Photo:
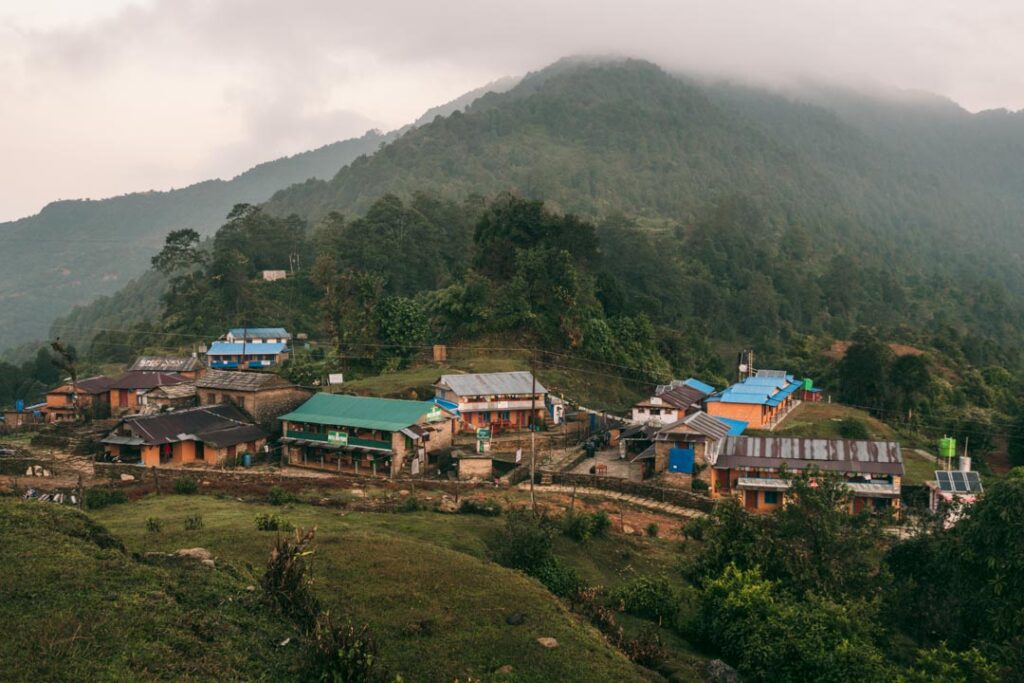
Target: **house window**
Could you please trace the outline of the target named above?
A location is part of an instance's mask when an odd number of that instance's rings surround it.
[[[764,503],[767,505],[774,505],[779,503],[779,493],[775,491],[765,491],[764,494]]]
[[[872,498],[873,509],[877,511],[884,511],[890,507],[890,503],[889,499],[883,498]]]

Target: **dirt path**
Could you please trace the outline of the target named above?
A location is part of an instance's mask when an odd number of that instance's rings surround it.
[[[621,501],[635,506],[642,507],[675,517],[690,518],[704,516],[704,512],[650,499],[618,492],[584,487],[575,488],[577,497],[583,496],[603,498],[611,500]],[[542,493],[550,493],[571,494],[574,487],[561,485],[546,485],[538,487],[536,490]],[[529,490],[529,482],[518,485],[519,490]]]

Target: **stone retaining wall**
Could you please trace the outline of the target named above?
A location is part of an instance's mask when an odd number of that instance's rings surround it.
[[[684,490],[656,486],[603,476],[560,472],[552,474],[552,481],[556,484],[594,488],[627,494],[703,511],[710,512],[714,506],[714,502],[708,497]]]

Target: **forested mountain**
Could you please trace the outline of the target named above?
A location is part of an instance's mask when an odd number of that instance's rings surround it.
[[[67,313],[75,304],[87,304],[101,295],[111,294],[145,271],[152,255],[159,249],[165,234],[175,228],[189,227],[209,235],[219,226],[230,207],[240,201],[261,202],[279,188],[314,177],[328,178],[356,157],[374,152],[391,137],[372,131],[360,138],[334,143],[309,152],[261,164],[228,181],[213,180],[170,191],[134,193],[109,199],[57,201],[48,205],[39,214],[0,225],[0,348],[44,336],[55,317]]]

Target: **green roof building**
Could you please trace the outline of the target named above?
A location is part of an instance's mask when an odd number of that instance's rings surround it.
[[[438,452],[451,446],[453,423],[453,416],[432,401],[417,401],[318,393],[294,410],[281,416],[283,435],[281,441],[290,464],[353,473],[387,473],[393,477],[403,473],[413,475],[423,474],[435,459]]]

